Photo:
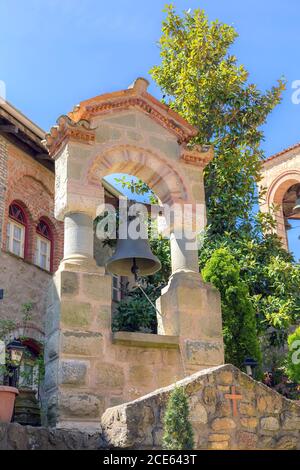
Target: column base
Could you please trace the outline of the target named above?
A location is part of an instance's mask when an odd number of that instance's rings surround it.
[[[99,425],[101,416],[105,408],[105,392],[101,386],[101,368],[106,344],[110,344],[111,326],[112,277],[104,274],[96,265],[97,272],[90,270],[86,273],[83,265],[78,266],[74,264],[62,264],[61,269],[56,272],[50,285],[47,303],[47,308],[45,326],[45,378],[44,382],[45,404],[44,414],[47,418],[47,425],[52,427],[94,429]]]
[[[72,255],[65,257],[61,262],[59,266],[59,271],[83,271],[93,273],[105,273],[105,268],[97,265],[95,259],[91,257],[86,256],[79,254],[72,254]]]
[[[158,315],[158,334],[179,336],[182,357],[186,368],[189,372],[193,372],[205,367],[220,365],[224,363],[224,350],[222,328],[221,303],[219,291],[208,283],[203,282],[200,274],[189,270],[179,270],[171,275],[168,285],[162,291],[161,296],[157,301],[158,310],[161,312],[161,316]]]

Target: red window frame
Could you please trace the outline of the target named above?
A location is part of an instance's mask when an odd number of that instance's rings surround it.
[[[50,272],[53,272],[53,233],[49,224],[45,219],[41,218],[38,223],[36,227],[36,233],[50,242]],[[43,224],[45,228],[44,230],[39,227]]]

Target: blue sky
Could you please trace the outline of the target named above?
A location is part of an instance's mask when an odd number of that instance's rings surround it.
[[[0,79],[6,83],[7,99],[47,131],[54,124],[58,116],[71,110],[76,103],[101,93],[125,88],[138,76],[149,78],[148,71],[152,65],[159,63],[159,51],[157,44],[164,15],[162,10],[166,2],[158,0],[145,1],[137,0],[42,0],[0,0]],[[247,0],[178,0],[174,2],[178,11],[190,8],[204,8],[212,20],[217,18],[222,21],[234,25],[240,35],[232,50],[250,72],[250,79],[262,89],[269,88],[283,75],[287,80],[287,87],[282,104],[272,113],[265,128],[264,150],[270,155],[300,140],[299,131],[300,106],[292,103],[292,82],[300,79],[300,44],[299,23],[300,17],[299,0]],[[159,98],[159,91],[152,82],[149,91]],[[293,229],[293,236],[297,244],[300,231]]]

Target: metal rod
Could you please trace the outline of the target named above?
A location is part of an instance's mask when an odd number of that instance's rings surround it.
[[[151,305],[155,310],[158,315],[162,317],[162,314],[160,312],[148,296],[138,281],[137,284],[137,285],[142,292],[143,294]]]
[[[139,287],[139,288],[145,297],[151,305],[155,310],[157,314],[161,317],[163,316],[151,300],[142,287],[139,280],[138,275],[139,269],[136,262],[136,258],[133,258],[133,265],[131,269],[131,271],[134,275],[134,277],[137,287]]]

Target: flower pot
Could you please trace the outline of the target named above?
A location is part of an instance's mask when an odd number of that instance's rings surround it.
[[[14,409],[15,399],[19,392],[16,388],[8,386],[0,386],[0,422],[3,422],[10,423],[12,418]]]

